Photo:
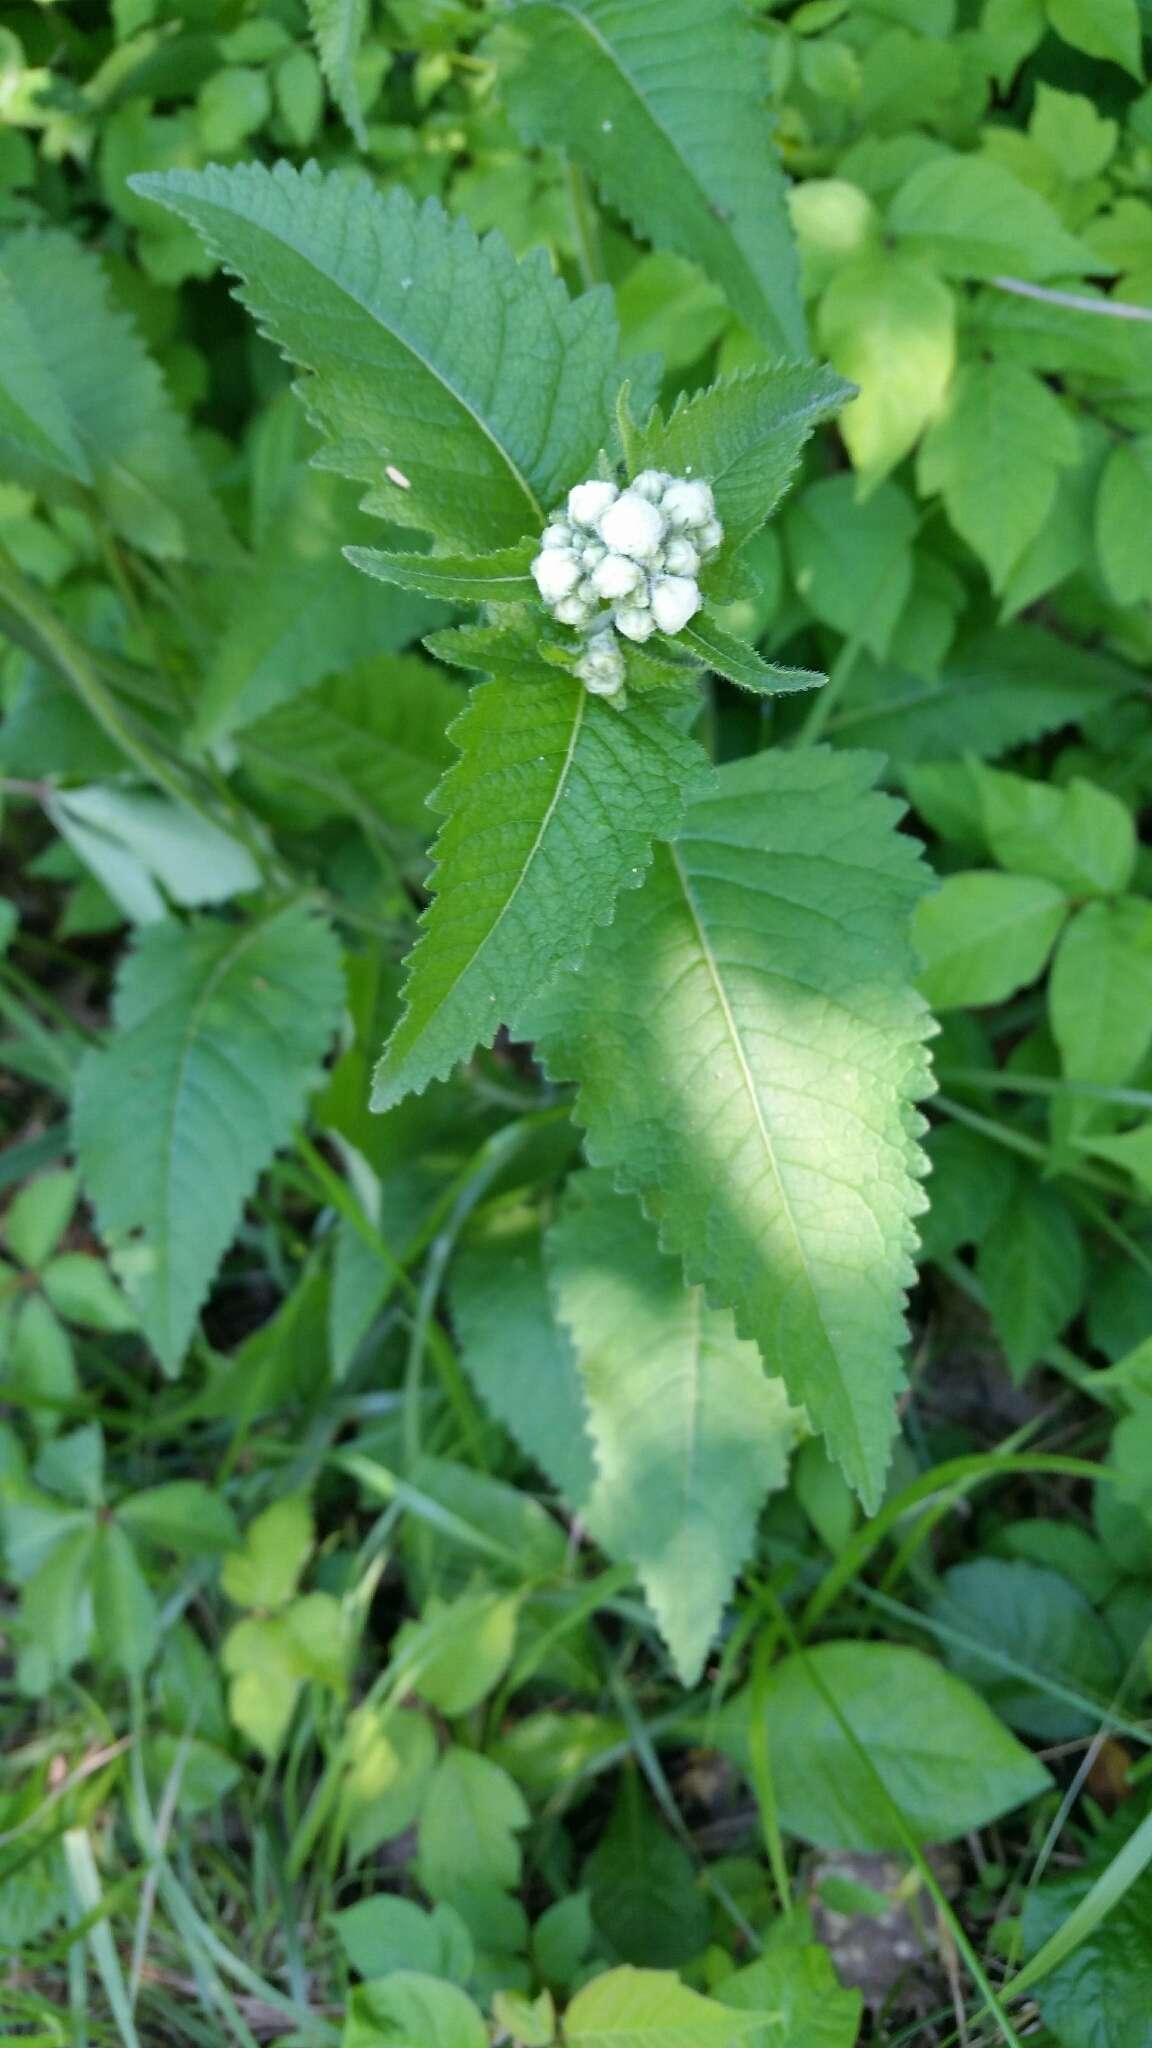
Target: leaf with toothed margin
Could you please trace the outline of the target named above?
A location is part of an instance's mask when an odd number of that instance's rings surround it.
[[[686,1287],[677,1261],[665,1256],[636,1199],[615,1193],[609,1173],[591,1171],[570,1179],[560,1214],[547,1233],[546,1255],[558,1320],[570,1332],[582,1380],[598,1476],[582,1509],[593,1535],[611,1555],[634,1563],[683,1683],[695,1684],[717,1631],[735,1575],[752,1549],[758,1515],[768,1493],[783,1484],[800,1417],[789,1401],[782,1381],[766,1375],[756,1345],[738,1337],[729,1311],[709,1307],[699,1287]]]
[[[382,196],[367,180],[280,163],[139,175],[132,188],[168,207],[197,230],[209,251],[242,280],[238,296],[283,355],[305,372],[298,389],[325,442],[324,465],[369,484],[368,507],[404,526],[423,528],[449,548],[479,553],[507,547],[543,527],[547,511],[569,485],[594,472],[598,449],[609,432],[617,381],[617,331],[610,293],[600,287],[573,301],[539,249],[519,263],[497,233],[480,241],[464,219],[451,220],[436,200],[419,205],[399,187]]]
[[[705,612],[683,630],[680,639],[711,671],[756,694],[768,696],[809,690],[823,685],[827,679],[821,672],[780,667],[765,660],[753,646],[727,633]]]
[[[461,557],[442,555],[393,554],[359,546],[346,547],[343,552],[350,563],[375,579],[449,601],[464,603],[519,603],[535,598],[537,591],[529,570],[540,543],[530,540],[485,556]]]
[[[719,769],[714,786],[693,801],[676,844],[658,847],[642,891],[620,899],[612,928],[597,933],[582,962],[516,1019],[517,1034],[533,1038],[552,1077],[577,1082],[589,1157],[642,1199],[665,1248],[681,1256],[688,1279],[733,1311],[739,1333],[758,1342],[766,1365],[806,1409],[868,1509],[879,1502],[895,1421],[905,1290],[913,1277],[914,1218],[924,1207],[917,1099],[931,1087],[925,1043],[934,1026],[912,983],[911,912],[928,879],[916,843],[896,830],[900,807],[873,789],[881,757],[814,750],[764,753]]]
[[[571,675],[541,665],[532,685],[499,677],[477,685],[450,735],[461,753],[432,802],[446,817],[435,846],[435,895],[411,960],[405,992],[406,1007],[377,1068],[372,1106],[386,1110],[407,1093],[420,1090],[493,1036],[582,951],[596,926],[610,918],[618,891],[637,886],[650,856],[651,842],[677,831],[687,793],[712,774],[706,755],[681,729],[682,698],[659,710],[639,701],[622,713],[588,692]]]

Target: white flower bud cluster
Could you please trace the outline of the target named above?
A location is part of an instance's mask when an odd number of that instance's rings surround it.
[[[701,607],[698,571],[722,545],[723,532],[708,483],[647,469],[622,490],[611,482],[589,480],[570,490],[565,509],[552,515],[531,570],[542,600],[557,621],[586,631],[588,638],[576,672],[594,694],[613,696],[624,684],[625,664],[616,633],[639,644],[658,632],[678,634]]]

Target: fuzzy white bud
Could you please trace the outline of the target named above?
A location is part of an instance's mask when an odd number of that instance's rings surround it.
[[[567,508],[570,519],[585,527],[595,528],[602,516],[618,497],[618,490],[615,484],[598,480],[591,480],[575,486],[568,493]]]
[[[693,579],[680,576],[662,576],[653,583],[651,598],[651,616],[662,632],[673,635],[681,631],[700,608],[701,598],[699,587]]]
[[[697,479],[681,478],[671,482],[664,494],[661,508],[670,527],[677,529],[702,527],[714,518],[715,504],[711,489],[707,483]]]
[[[608,552],[602,543],[593,541],[586,544],[580,551],[580,560],[585,571],[591,572],[604,560]]]
[[[650,611],[632,606],[624,605],[617,607],[614,615],[617,629],[628,638],[636,642],[646,641],[656,630],[656,623]]]
[[[618,694],[625,681],[625,662],[613,632],[609,628],[589,640],[584,656],[576,665],[575,672],[592,694],[608,697]]]
[[[573,540],[573,530],[569,522],[561,519],[551,522],[544,530],[541,541],[542,550],[551,550],[570,547]]]
[[[660,503],[668,486],[673,480],[669,473],[654,469],[649,469],[640,473],[629,485],[629,490],[654,503]]]
[[[599,529],[604,542],[614,551],[642,561],[654,555],[664,535],[665,525],[661,510],[631,490],[627,490],[609,506],[600,519]]]
[[[580,565],[575,552],[568,548],[546,548],[532,562],[531,571],[541,597],[547,604],[553,604],[569,595],[575,588],[580,578]]]
[[[554,618],[561,623],[580,627],[590,622],[596,606],[582,598],[577,592],[559,600],[552,608]]]
[[[593,572],[592,581],[599,596],[607,600],[624,598],[634,592],[643,579],[643,571],[635,562],[620,554],[606,552],[602,560]]]
[[[700,557],[696,548],[685,535],[674,535],[666,542],[663,552],[663,567],[670,575],[694,577],[700,565]]]
[[[723,544],[724,530],[720,520],[712,518],[695,532],[695,541],[703,560],[715,554]]]

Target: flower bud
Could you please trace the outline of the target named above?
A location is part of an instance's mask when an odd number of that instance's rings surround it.
[[[667,487],[673,480],[669,473],[654,469],[649,469],[640,473],[629,485],[629,490],[654,503],[659,504],[663,497]]]
[[[584,656],[576,665],[576,673],[593,695],[610,696],[617,694],[625,681],[625,663],[614,634],[610,628],[597,634],[589,640]]]
[[[642,582],[643,572],[635,562],[620,554],[605,552],[603,559],[593,572],[592,581],[598,596],[609,600],[627,597]]]
[[[642,561],[655,554],[664,535],[665,525],[661,510],[629,489],[623,493],[604,513],[600,520],[599,530],[604,541],[614,551]]]
[[[715,554],[723,544],[724,530],[720,520],[712,518],[695,532],[695,541],[703,560]]]
[[[652,586],[651,615],[658,628],[669,635],[679,633],[700,608],[701,598],[699,587],[692,578],[677,576],[661,576]]]
[[[666,542],[663,552],[663,565],[666,571],[672,575],[691,577],[695,575],[700,565],[700,558],[696,548],[685,535],[674,535]]]
[[[615,611],[615,622],[618,630],[628,638],[636,642],[646,641],[656,630],[656,623],[652,615],[648,610],[622,604]]]
[[[664,495],[662,509],[669,526],[676,529],[688,527],[701,527],[714,518],[715,506],[712,492],[708,484],[702,481],[688,478],[679,478],[670,483]]]
[[[580,565],[572,549],[549,549],[542,550],[532,563],[531,571],[542,599],[550,604],[566,597],[573,591],[580,578]]]
[[[581,549],[579,558],[583,567],[586,572],[591,572],[604,560],[608,552],[601,542],[590,541]]]
[[[561,623],[576,626],[586,625],[593,616],[595,606],[586,601],[576,592],[560,599],[552,608],[554,618]]]
[[[572,488],[568,494],[567,507],[570,519],[585,527],[594,528],[602,516],[615,501],[618,495],[617,485],[597,480],[590,480]]]
[[[571,547],[573,538],[573,531],[569,521],[562,519],[551,522],[544,530],[541,541],[542,550],[552,550]]]

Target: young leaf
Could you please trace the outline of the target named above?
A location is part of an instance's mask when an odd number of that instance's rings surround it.
[[[846,635],[856,635],[880,659],[887,653],[895,626],[911,589],[916,515],[906,493],[893,482],[882,482],[864,503],[857,503],[854,478],[847,472],[811,484],[789,508],[783,524],[794,581],[801,596],[819,619]]]
[[[1094,57],[1111,61],[1121,66],[1139,80],[1143,77],[1141,62],[1142,24],[1138,0],[1047,0],[1049,20],[1059,35],[1074,47]]]
[[[344,550],[347,559],[356,567],[376,579],[456,603],[521,602],[536,597],[536,589],[529,571],[538,543],[529,542],[485,556],[466,558],[431,555],[400,555],[367,548],[349,547]]]
[[[1007,363],[976,363],[967,365],[958,378],[947,411],[929,431],[920,453],[918,475],[922,490],[942,494],[952,524],[986,566],[994,587],[999,591],[1042,526],[1055,496],[1059,470],[1079,460],[1080,444],[1073,419],[1050,389],[1030,372]]]
[[[364,182],[281,164],[140,176],[132,184],[193,224],[212,253],[243,280],[239,296],[284,355],[306,372],[300,389],[310,416],[326,438],[325,464],[372,486],[370,508],[404,525],[422,527],[449,546],[482,553],[511,545],[544,525],[547,510],[563,488],[591,473],[610,418],[616,383],[616,332],[609,294],[599,290],[571,302],[540,249],[519,264],[499,236],[479,242],[464,219],[450,220],[435,200],[420,207],[399,187],[385,198]]]
[[[687,792],[710,772],[702,751],[679,730],[674,714],[638,704],[622,716],[563,673],[542,669],[532,686],[498,680],[478,685],[451,734],[461,753],[434,800],[447,817],[436,843],[436,893],[411,961],[404,1014],[386,1048],[376,1075],[374,1106],[384,1109],[448,1071],[519,1012],[564,964],[576,958],[622,888],[635,887],[648,860],[651,841],[676,831]]]
[[[569,2048],[736,2048],[764,2036],[772,2015],[761,2011],[742,2011],[705,1998],[683,1985],[674,1973],[623,1967],[596,1977],[576,1995],[565,2014],[564,2037]]]
[[[410,1969],[399,1969],[376,1981],[355,1987],[350,1999],[341,2048],[469,2048],[488,2048],[489,2031],[475,2004],[455,1985]]]
[[[998,1003],[1038,978],[1069,910],[1065,893],[1050,882],[1032,877],[977,871],[949,875],[935,893],[917,908],[914,935],[921,960],[920,989],[936,1010]]]
[[[421,1886],[434,1899],[447,1898],[464,1886],[491,1886],[503,1891],[515,1887],[521,1872],[521,1851],[515,1835],[529,1824],[529,1811],[519,1790],[507,1773],[485,1756],[453,1746],[443,1753],[432,1776],[420,1821],[418,1867]]]
[[[1152,526],[1152,435],[1118,443],[1112,450],[1102,472],[1096,506],[1096,546],[1100,564],[1109,587],[1120,605],[1133,605],[1152,599],[1152,563],[1146,537]]]
[[[765,660],[754,647],[727,633],[705,610],[679,636],[685,645],[701,658],[711,671],[758,695],[769,696],[820,687],[827,679],[821,672],[780,667]]]
[[[972,772],[979,795],[984,831],[997,862],[1014,873],[1039,876],[1078,896],[1114,896],[1129,886],[1137,856],[1136,828],[1127,806],[1110,791],[1077,776],[1062,787],[972,764]]]
[[[729,1311],[709,1309],[699,1288],[685,1288],[678,1263],[662,1255],[654,1232],[634,1199],[615,1194],[609,1174],[592,1172],[571,1181],[564,1209],[548,1235],[547,1259],[559,1315],[576,1345],[599,1476],[584,1509],[590,1529],[611,1555],[634,1561],[683,1683],[696,1683],[734,1579],[752,1545],[758,1515],[767,1493],[783,1484],[797,1420],[780,1381],[767,1378],[755,1345],[737,1337]]]
[[[1011,1227],[990,1233],[979,1249],[975,1268],[1014,1379],[1021,1381],[1081,1307],[1085,1286],[1085,1261],[1080,1235],[1073,1213],[1056,1193],[1042,1186],[1030,1188],[1012,1204]]]
[[[785,202],[785,183],[772,139],[764,47],[737,0],[713,0],[704,14],[694,0],[667,0],[658,8],[646,0],[521,0],[511,19],[520,61],[506,68],[505,91],[511,118],[527,141],[562,146],[589,170],[606,195],[642,236],[696,262],[722,287],[735,312],[775,354],[802,352],[804,335],[795,253]]]
[[[877,249],[838,270],[821,300],[818,329],[820,347],[838,371],[860,388],[857,398],[845,411],[840,430],[856,469],[870,485],[887,475],[909,451],[943,404],[956,362],[954,294],[929,265],[901,250]]]
[[[307,0],[309,18],[324,78],[359,148],[366,149],[368,142],[356,79],[355,65],[368,19],[368,0]]]
[[[1103,266],[1090,247],[1068,233],[1047,201],[1000,164],[976,155],[933,154],[914,171],[892,201],[887,226],[910,252],[922,255],[949,276],[982,279],[1006,273],[1034,282],[1056,277],[1092,275]]]
[[[59,231],[29,230],[6,241],[0,261],[4,305],[17,308],[23,333],[31,332],[36,358],[35,389],[29,386],[26,353],[17,333],[13,361],[1,347],[0,456],[9,475],[56,496],[66,458],[68,474],[91,482],[114,530],[140,551],[162,557],[224,562],[237,558],[237,544],[205,480],[182,421],[132,323],[113,302],[99,257]],[[40,436],[47,435],[58,452],[46,455],[27,430],[14,431],[13,407],[36,403]]]
[[[563,977],[524,1020],[555,1077],[576,1080],[590,1157],[641,1197],[667,1248],[681,1255],[688,1278],[734,1312],[739,1333],[758,1342],[767,1366],[804,1406],[866,1503],[879,1498],[893,1425],[892,1396],[899,1379],[903,1291],[911,1279],[912,1217],[923,1208],[913,1100],[928,1090],[926,1009],[910,987],[909,917],[925,882],[914,844],[896,832],[897,807],[872,791],[877,759],[813,751],[761,754],[719,770],[716,793],[695,800],[678,844],[659,848],[644,890],[620,900],[612,928],[597,935],[577,975]]]
[[[175,1370],[189,1341],[201,1303],[259,1173],[292,1132],[338,1019],[342,994],[338,949],[325,925],[295,904],[262,923],[242,926],[210,920],[187,926],[165,921],[146,931],[120,974],[112,1038],[86,1055],[79,1072],[74,1115],[80,1170],[130,1300],[165,1369]]]
[[[1089,903],[1070,921],[1055,955],[1049,987],[1050,1019],[1067,1078],[1105,1086],[1119,1086],[1130,1080],[1143,1061],[1152,1042],[1152,905],[1133,896],[1111,904]]]

